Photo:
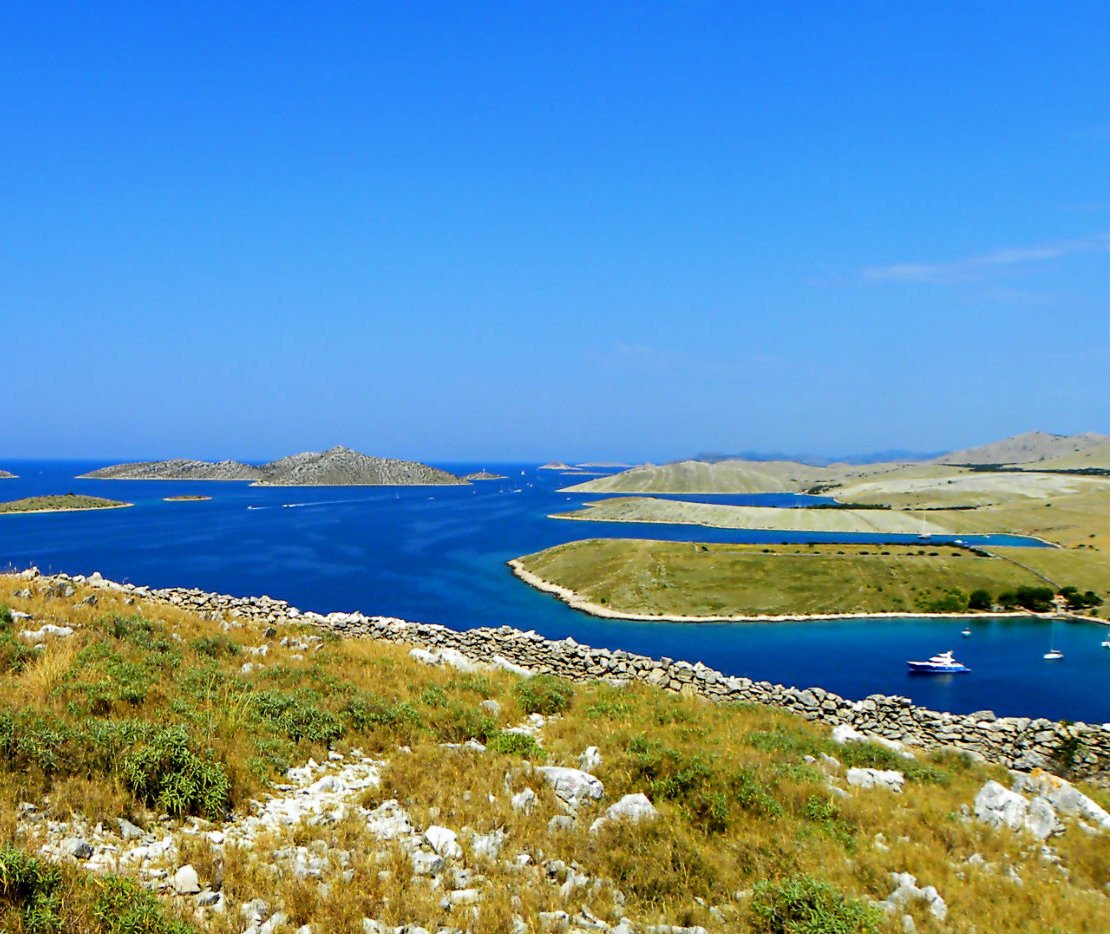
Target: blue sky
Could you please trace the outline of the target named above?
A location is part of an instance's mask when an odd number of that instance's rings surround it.
[[[1107,2],[611,3],[15,3],[0,5],[0,312],[7,330],[0,457],[270,456],[342,442],[373,454],[440,460],[672,458],[702,450],[769,450],[839,454],[889,448],[952,449],[1029,430],[1110,430],[1110,46]]]

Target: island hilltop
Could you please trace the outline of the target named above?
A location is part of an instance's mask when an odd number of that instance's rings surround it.
[[[257,466],[229,460],[214,462],[180,459],[120,464],[102,468],[83,475],[82,479],[247,481],[258,486],[455,485],[467,482],[453,474],[418,462],[367,456],[342,445],[323,452],[303,452]]]

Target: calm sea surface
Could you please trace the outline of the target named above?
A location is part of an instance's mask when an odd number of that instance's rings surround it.
[[[239,595],[266,594],[315,611],[354,610],[464,628],[504,624],[600,646],[705,663],[731,674],[802,686],[820,686],[853,699],[873,693],[897,693],[934,708],[960,712],[989,709],[1005,714],[1110,722],[1110,651],[1099,647],[1106,630],[1094,625],[1033,620],[974,620],[972,637],[960,638],[963,622],[921,620],[689,625],[600,620],[578,612],[518,581],[504,565],[508,559],[588,536],[724,542],[917,541],[914,536],[824,535],[708,529],[694,526],[576,522],[547,519],[548,514],[600,498],[556,492],[578,479],[520,464],[437,464],[460,474],[484,467],[509,476],[509,480],[439,488],[254,488],[244,483],[91,481],[73,477],[104,463],[4,462],[21,479],[0,481],[0,499],[71,491],[133,502],[136,508],[103,512],[0,516],[0,566],[37,564],[43,571],[100,572],[110,578],[157,586],[191,586]],[[909,676],[904,661],[951,648],[974,672],[959,676]],[[793,495],[698,497],[706,501],[791,507],[815,500]],[[1030,539],[964,536],[965,542],[1038,545]],[[209,502],[164,503],[162,497],[183,494],[211,495]],[[1066,653],[1061,661],[1042,660],[1051,643]]]

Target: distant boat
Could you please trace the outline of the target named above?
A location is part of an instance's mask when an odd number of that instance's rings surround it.
[[[907,666],[911,672],[945,674],[970,672],[972,670],[954,659],[952,650],[932,656],[926,661],[908,661]]]
[[[1104,648],[1110,649],[1110,635],[1102,641],[1101,646]]]
[[[1044,660],[1057,660],[1064,657],[1064,653],[1054,646],[1054,631],[1055,625],[1054,622],[1050,625],[1050,650],[1043,655]]]
[[[962,630],[961,635],[965,637],[970,637],[972,633],[972,629],[968,626]]]

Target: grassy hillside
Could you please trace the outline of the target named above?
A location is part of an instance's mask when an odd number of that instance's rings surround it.
[[[70,511],[118,508],[132,505],[131,504],[98,497],[72,494],[29,497],[0,503],[0,513],[24,513]]]
[[[680,523],[726,528],[827,532],[910,534],[947,532],[931,514],[919,513],[914,514],[886,509],[827,509],[752,507],[696,503],[640,496],[609,499],[588,504],[584,509],[554,514],[552,518],[595,521]]]
[[[181,934],[196,930],[239,934],[252,911],[280,934],[307,924],[317,934],[363,930],[363,920],[493,932],[551,930],[553,911],[606,922],[701,924],[712,932],[901,931],[907,913],[920,931],[1105,930],[1110,923],[1104,840],[1073,828],[1050,842],[1066,877],[1025,833],[993,829],[961,814],[988,778],[1007,781],[1006,772],[946,753],[908,759],[869,743],[836,746],[825,728],[761,708],[719,707],[642,686],[585,685],[420,665],[401,647],[290,630],[270,636],[249,624],[227,630],[182,610],[129,603],[102,589],[48,595],[13,577],[2,577],[0,599],[31,620],[0,613],[0,924],[12,933]],[[532,766],[577,764],[585,746],[596,746],[601,761],[590,769],[605,784],[602,802],[582,805],[574,821]],[[948,908],[943,926],[921,900],[888,915],[870,906],[892,894],[891,872],[908,872],[938,889]],[[891,768],[905,773],[904,793],[854,788],[843,781],[848,766]],[[591,823],[608,805],[633,792],[647,795],[658,814],[652,821]],[[460,848],[440,867],[426,842],[407,851],[432,824],[458,831]],[[105,872],[92,876],[70,857],[46,858],[88,840]],[[41,650],[29,649],[21,626],[67,625],[72,635],[46,637]],[[172,894],[185,863],[196,871],[198,894]],[[536,793],[530,810],[511,804],[527,787]],[[486,748],[447,748],[472,739]],[[328,805],[314,815],[312,794]],[[267,813],[293,816],[265,823]],[[532,733],[506,731],[520,722]]]
[[[585,540],[555,547],[519,559],[524,569],[551,583],[570,589],[591,603],[612,610],[644,616],[735,616],[962,610],[947,597],[955,589],[967,594],[985,588],[992,596],[1022,586],[1044,586],[1044,581],[1031,571],[1003,558],[984,558],[962,548],[925,546],[692,544],[637,540]],[[1083,576],[1060,582],[1092,590]],[[1009,549],[1024,556],[1032,549]]]

